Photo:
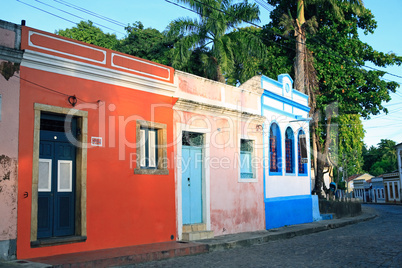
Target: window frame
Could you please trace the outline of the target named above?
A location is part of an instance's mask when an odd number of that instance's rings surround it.
[[[288,126],[285,131],[285,174],[290,175],[296,175],[295,162],[295,139],[293,129],[289,126]],[[287,142],[287,141],[288,140],[291,140],[291,147],[290,158],[291,164],[290,162],[291,168],[291,172],[288,172],[287,168],[288,162]],[[292,134],[289,135],[291,135],[290,139],[288,139],[288,132]]]
[[[268,169],[269,171],[269,175],[282,175],[283,164],[282,163],[282,148],[281,135],[281,131],[278,123],[274,122],[270,125],[269,131],[268,144],[269,161],[269,165]],[[273,170],[271,170],[272,156],[273,152],[271,150],[272,146],[271,145],[271,131],[273,135],[274,134],[272,130],[272,129],[275,124],[277,128],[275,135],[276,139],[275,141],[276,145],[276,165],[278,170],[277,171]]]
[[[158,153],[157,147],[158,143],[158,134],[156,129],[141,127],[140,128],[140,138],[141,136],[141,132],[144,131],[145,142],[141,141],[140,147],[141,145],[141,155],[138,155],[141,157],[140,162],[140,168],[145,169],[157,169]],[[151,133],[155,133],[154,142],[154,149],[153,147],[154,153],[154,165],[151,165],[150,162],[151,143],[151,139],[150,135]],[[144,154],[144,159],[142,158],[142,154]],[[142,161],[144,161],[144,165],[142,165]]]
[[[254,182],[258,182],[258,170],[253,163],[253,159],[257,158],[256,157],[256,137],[248,137],[239,135],[238,142],[238,158],[236,162],[239,165],[238,170],[238,182],[245,183]],[[252,173],[253,174],[252,178],[242,178],[241,173],[242,173],[241,164],[241,142],[242,140],[251,141],[252,143],[252,149],[250,162]]]
[[[153,122],[142,120],[136,120],[136,166],[134,170],[134,174],[141,175],[168,175],[169,171],[167,167],[167,125],[165,124]],[[143,148],[141,138],[141,129],[150,129],[156,131],[156,138],[155,136],[156,144],[156,151],[155,153],[156,167],[141,167],[141,157]],[[147,154],[145,152],[145,162],[147,158]],[[146,145],[143,147],[146,148]]]
[[[300,164],[302,157],[301,146],[300,141],[300,137],[301,135],[305,135],[306,136],[305,132],[301,127],[298,131],[297,140],[298,147],[297,156],[297,174],[300,176],[308,176],[308,167],[309,167],[308,163],[302,163],[304,171],[305,172],[300,172]],[[309,158],[308,159],[308,154],[307,147],[308,149],[307,142],[307,137],[305,137],[306,143],[306,147],[307,161]]]

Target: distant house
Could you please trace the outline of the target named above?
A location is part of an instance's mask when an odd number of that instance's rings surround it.
[[[391,203],[400,202],[401,200],[401,191],[400,176],[400,172],[395,171],[395,172],[388,173],[381,175],[383,176],[383,180],[385,191],[385,201]]]
[[[386,198],[385,195],[385,191],[384,187],[383,178],[381,177],[376,177],[371,179],[371,189],[372,202],[377,203],[385,203]]]
[[[400,190],[399,195],[400,197],[402,194],[401,187],[402,189],[402,143],[400,143],[396,145],[397,155],[398,163],[399,181],[399,186]]]
[[[356,174],[351,176],[347,179],[347,183],[346,187],[347,189],[347,193],[353,193],[355,188],[354,182],[357,180],[362,180],[366,181],[374,177],[374,176],[371,175],[367,173],[363,173],[365,174]]]
[[[367,180],[355,178],[353,181],[354,190],[353,188],[354,197],[359,201],[363,202],[386,203],[384,202],[391,203],[400,202],[401,200],[399,178],[399,172],[393,172],[391,173],[387,173]]]
[[[364,202],[365,200],[365,186],[364,188],[366,181],[363,179],[355,179],[353,185],[354,183],[354,192],[353,190],[354,197],[357,201]]]

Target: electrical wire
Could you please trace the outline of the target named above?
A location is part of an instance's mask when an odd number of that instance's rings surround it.
[[[64,95],[62,96],[70,97],[71,95],[58,91],[54,89],[52,89],[48,87],[38,84],[27,79],[21,77],[15,74],[14,75],[15,77],[19,79],[34,85],[41,88],[57,94]],[[77,99],[82,101],[86,103],[96,103],[99,101],[93,102],[89,102],[85,100],[78,97],[76,97]]]
[[[39,8],[29,4],[21,1],[22,0],[16,0],[16,1],[31,7],[35,9],[39,10],[43,12],[56,17],[69,22],[74,24],[77,25],[77,23],[68,19],[62,17],[55,14]]]
[[[70,3],[66,1],[60,0],[53,0],[53,1],[82,12],[93,16],[111,23],[122,27],[126,27],[128,24],[123,23],[105,16],[99,14],[92,11],[78,6]]]
[[[37,2],[44,5],[52,8],[67,14],[73,16],[82,20],[85,21],[86,19],[77,15],[74,14],[58,8],[46,3],[42,2],[38,0],[34,0]],[[124,33],[111,28],[104,25],[100,24],[94,22],[93,24],[97,25],[102,27],[113,31],[116,32],[123,34],[126,34]]]

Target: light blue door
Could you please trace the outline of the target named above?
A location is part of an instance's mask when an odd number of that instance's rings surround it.
[[[202,171],[203,167],[202,158],[202,148],[198,147],[190,146],[183,146],[182,149],[182,204],[183,224],[191,224],[202,223]]]

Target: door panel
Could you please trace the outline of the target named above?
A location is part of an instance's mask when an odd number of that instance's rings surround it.
[[[54,168],[53,166],[54,162],[53,160],[54,156],[54,143],[46,141],[40,141],[39,163],[38,194],[38,230],[37,232],[38,238],[48,237],[52,237],[53,213],[54,196],[52,192],[52,187]]]
[[[50,195],[51,194],[46,194],[39,192],[38,195],[38,224],[37,228],[38,228],[37,234],[38,238],[51,237],[52,235],[52,222],[53,214],[52,216],[53,208],[53,200]]]
[[[202,223],[202,149],[198,147],[190,147],[190,156],[192,160],[190,182],[190,186],[191,202],[190,200],[191,208],[191,223]]]
[[[183,220],[183,224],[189,224],[191,223],[190,202],[190,169],[188,161],[190,161],[189,158],[189,149],[183,146],[182,155],[182,208]]]
[[[59,236],[74,235],[74,210],[75,198],[74,191],[75,187],[73,170],[75,170],[74,164],[75,152],[75,147],[67,142],[60,142],[56,148],[57,162],[57,186],[54,190],[55,194],[55,209],[54,213],[55,217],[54,222],[54,236]]]
[[[202,223],[202,171],[203,167],[202,160],[202,148],[198,147],[186,146],[182,146],[182,202],[183,224],[191,224]]]

